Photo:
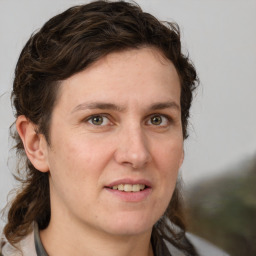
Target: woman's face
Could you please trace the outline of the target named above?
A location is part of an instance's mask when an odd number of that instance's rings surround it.
[[[132,235],[150,231],[155,222],[163,215],[173,194],[179,168],[183,160],[183,142],[180,103],[180,84],[178,76],[173,64],[162,56],[158,50],[150,48],[144,48],[136,50],[129,50],[108,55],[81,72],[63,81],[60,87],[60,93],[53,111],[50,130],[50,145],[46,149],[47,159],[50,175],[51,218],[66,223],[76,223],[81,227],[93,229],[109,234]]]

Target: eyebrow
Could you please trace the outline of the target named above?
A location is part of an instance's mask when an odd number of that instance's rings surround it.
[[[73,109],[71,113],[82,110],[102,109],[103,110],[112,110],[120,112],[123,112],[125,109],[125,107],[119,106],[116,105],[111,103],[97,102],[91,102],[89,103],[83,103],[78,105]]]
[[[180,110],[180,107],[176,102],[172,101],[167,101],[169,102],[164,102],[154,103],[154,104],[150,106],[150,110],[158,110],[171,108],[172,110],[172,108],[178,110]]]
[[[72,113],[83,110],[91,110],[95,109],[108,110],[113,110],[119,112],[123,112],[127,109],[123,106],[120,106],[112,103],[98,102],[92,102],[88,103],[83,103],[78,105],[73,109],[71,113]],[[150,111],[157,110],[169,109],[173,109],[180,110],[180,107],[176,102],[172,101],[169,101],[165,102],[159,102],[152,104],[149,108]]]

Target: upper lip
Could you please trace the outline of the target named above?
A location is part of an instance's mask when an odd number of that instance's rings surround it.
[[[148,187],[152,187],[152,185],[150,181],[146,179],[137,179],[123,178],[125,179],[120,179],[110,183],[111,184],[109,184],[104,187],[111,187],[122,184],[132,184],[130,185],[141,184],[146,185]]]

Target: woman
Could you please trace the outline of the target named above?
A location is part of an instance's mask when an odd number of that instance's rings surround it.
[[[198,255],[202,248],[217,255],[223,255],[205,244],[198,246],[198,241],[192,236],[186,236],[178,187],[176,183],[178,171],[183,161],[183,140],[188,137],[187,126],[193,91],[197,82],[197,74],[189,59],[182,54],[178,27],[171,23],[163,24],[149,14],[144,12],[136,5],[123,2],[96,1],[90,4],[73,7],[49,20],[42,28],[30,38],[22,51],[16,67],[12,98],[16,113],[16,131],[13,135],[17,143],[17,153],[20,157],[20,169],[22,187],[11,204],[1,246],[3,255],[120,255]]]

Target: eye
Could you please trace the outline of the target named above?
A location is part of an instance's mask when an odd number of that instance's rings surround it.
[[[160,125],[162,122],[162,117],[160,116],[155,116],[151,117],[151,120],[150,120],[153,125]]]
[[[170,118],[167,118],[169,117],[162,115],[159,114],[151,116],[149,120],[147,122],[148,125],[159,126],[167,126],[170,122]]]
[[[96,126],[100,126],[109,125],[111,123],[109,119],[105,116],[99,115],[95,115],[90,117],[86,120],[91,124]]]

